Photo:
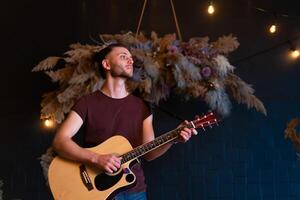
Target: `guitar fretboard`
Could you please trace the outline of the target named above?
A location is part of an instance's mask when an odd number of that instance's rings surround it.
[[[123,164],[129,161],[137,158],[159,147],[176,139],[183,128],[187,127],[188,128],[194,128],[194,124],[190,123],[185,126],[175,129],[162,135],[158,137],[154,140],[137,147],[131,151],[124,154],[122,156],[121,164]]]

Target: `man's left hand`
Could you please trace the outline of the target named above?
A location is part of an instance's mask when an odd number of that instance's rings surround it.
[[[188,141],[191,137],[193,135],[197,135],[197,133],[196,129],[192,128],[191,129],[186,127],[182,129],[177,140],[175,141],[179,142],[184,143]],[[182,125],[181,125],[178,127],[185,125],[187,125],[189,122],[185,120]]]

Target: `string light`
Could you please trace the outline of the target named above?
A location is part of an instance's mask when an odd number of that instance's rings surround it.
[[[208,14],[212,15],[215,11],[215,9],[212,2],[210,2],[210,3],[207,10]]]
[[[289,44],[290,48],[290,57],[294,59],[297,59],[300,55],[300,53],[298,49],[296,49],[291,40],[288,40],[287,43]]]
[[[266,10],[262,8],[255,7],[256,10],[261,12],[273,15],[273,22],[268,26],[268,30],[270,34],[274,34],[278,32],[278,26],[277,24],[278,20],[278,16],[283,17],[287,17],[287,15],[279,14],[277,12],[273,12]]]
[[[44,126],[47,128],[53,128],[54,126],[54,121],[51,119],[48,119],[44,120]]]
[[[272,35],[273,34],[277,32],[277,25],[276,24],[272,24],[271,26],[270,24],[269,31]]]
[[[296,49],[292,48],[290,52],[290,56],[295,59],[299,57],[300,55],[300,53],[298,49]]]

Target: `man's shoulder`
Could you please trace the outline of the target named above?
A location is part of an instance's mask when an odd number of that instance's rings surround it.
[[[131,96],[132,100],[142,103],[143,103],[147,102],[142,98],[134,94],[129,95]]]
[[[93,92],[85,94],[78,98],[78,101],[83,100],[87,101],[92,100],[98,97],[99,95],[97,91],[95,92]]]
[[[135,103],[145,106],[149,108],[151,107],[151,102],[147,101],[139,96],[132,94],[131,95],[132,98],[134,102],[135,100]]]

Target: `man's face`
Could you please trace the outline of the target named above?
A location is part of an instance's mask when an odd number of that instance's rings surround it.
[[[114,47],[110,53],[106,56],[107,62],[109,66],[109,70],[111,75],[114,77],[120,77],[127,78],[131,78],[133,74],[133,61],[131,53],[125,48],[123,47]]]

